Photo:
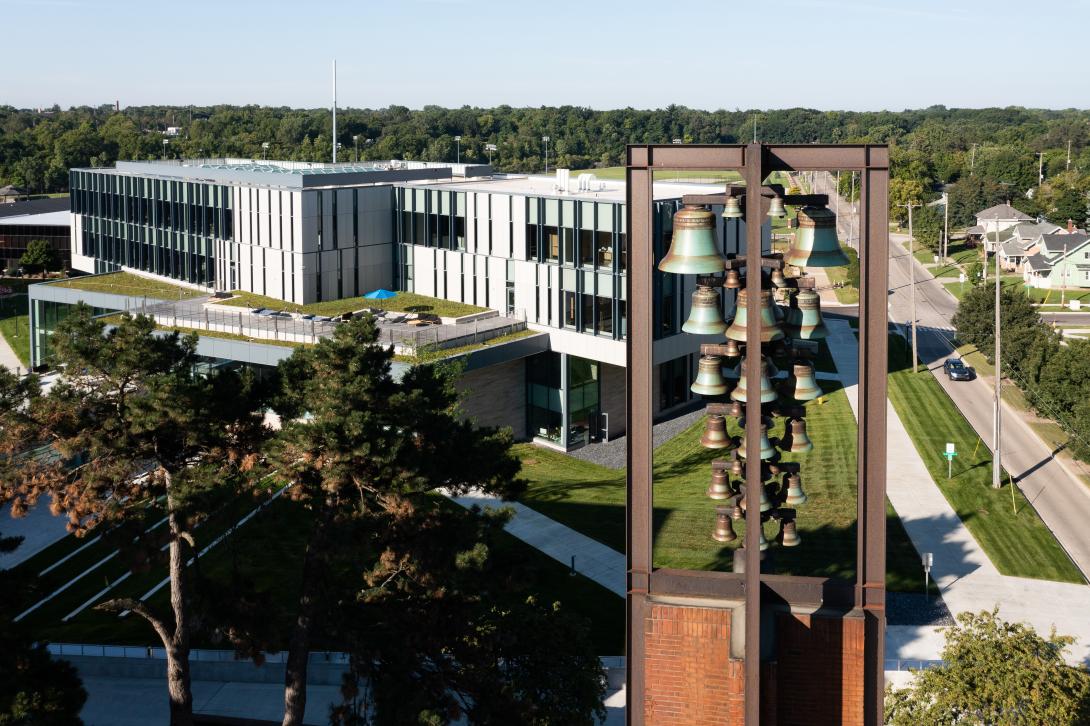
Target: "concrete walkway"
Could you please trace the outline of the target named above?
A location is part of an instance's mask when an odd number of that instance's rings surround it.
[[[1006,620],[1028,622],[1044,636],[1054,627],[1061,633],[1076,636],[1079,640],[1068,652],[1069,660],[1090,663],[1090,586],[1001,575],[957,515],[930,475],[894,408],[889,403],[887,419],[888,476],[887,494],[917,551],[934,553],[934,564],[931,572],[951,613],[986,611],[997,606]],[[857,339],[846,320],[826,320],[830,333],[826,341],[839,372],[853,412],[857,415],[858,380]],[[887,634],[887,658],[937,658],[943,640],[934,627],[901,626]]]
[[[0,334],[0,365],[14,372],[20,371],[25,374],[27,369],[20,360],[2,334]]]
[[[464,496],[451,498],[458,504],[468,509],[473,506],[495,509],[510,508],[515,513],[505,527],[506,531],[566,566],[570,566],[574,556],[576,571],[621,597],[626,596],[626,564],[624,554],[594,540],[517,502],[506,502],[478,491],[473,491]]]

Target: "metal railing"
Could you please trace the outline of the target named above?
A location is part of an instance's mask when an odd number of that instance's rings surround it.
[[[163,647],[79,644],[69,643],[48,643],[47,648],[51,655],[60,656],[104,657],[149,660],[165,660],[167,655]],[[211,662],[232,662],[242,660],[233,650],[209,650],[195,649],[190,651],[189,657],[190,661]],[[349,657],[346,653],[327,651],[310,651],[310,663],[349,663]],[[287,659],[287,652],[264,653],[265,661],[269,663],[284,663]]]
[[[929,669],[943,666],[946,663],[942,660],[910,659],[884,659],[884,671],[909,671]]]

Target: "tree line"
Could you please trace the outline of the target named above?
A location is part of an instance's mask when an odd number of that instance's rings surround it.
[[[941,106],[895,112],[820,111],[809,109],[708,111],[672,106],[654,110],[620,109],[599,111],[580,107],[408,108],[338,109],[339,160],[412,159],[434,161],[492,162],[500,171],[537,172],[545,167],[545,136],[549,136],[549,165],[579,169],[621,165],[628,143],[744,143],[752,138],[755,120],[759,140],[774,143],[882,143],[891,145],[893,179],[889,193],[894,220],[904,221],[904,202],[931,202],[949,184],[951,225],[968,226],[977,210],[1008,199],[1029,214],[1085,225],[1090,184],[1090,111],[1010,108],[951,109]],[[71,167],[106,166],[120,159],[232,157],[327,161],[332,158],[332,124],[329,109],[221,106],[142,106],[117,111],[111,106],[34,110],[0,106],[0,185],[12,183],[36,193],[64,192]],[[921,223],[927,231],[931,210],[921,210]],[[842,175],[843,193],[848,194],[848,175]],[[1038,191],[1038,168],[1046,179]],[[932,236],[928,231],[920,240],[929,245]]]
[[[392,347],[377,345],[377,327],[369,316],[341,324],[334,335],[295,353],[269,376],[231,370],[205,371],[197,364],[197,335],[158,334],[151,317],[122,315],[109,327],[81,302],[50,338],[59,378],[45,393],[36,374],[20,378],[0,366],[0,504],[10,504],[15,516],[48,503],[78,536],[92,531],[117,544],[120,556],[136,573],[164,565],[170,573],[166,602],[104,595],[96,610],[140,616],[165,650],[171,724],[193,724],[190,654],[196,643],[230,643],[240,656],[261,663],[266,652],[286,651],[284,725],[301,724],[306,705],[309,656],[314,649],[346,651],[351,663],[330,720],[339,724],[468,723],[589,724],[603,716],[604,676],[585,621],[560,603],[541,599],[534,579],[545,576],[504,547],[506,514],[464,510],[444,497],[477,489],[507,500],[524,490],[509,430],[478,429],[459,414],[458,369],[450,364],[417,365],[397,380],[391,373]],[[203,525],[240,500],[268,506],[231,537],[263,536],[258,556],[235,556],[228,567],[198,566]],[[3,593],[0,602],[35,598],[32,588]],[[83,697],[75,684],[65,707],[78,709]],[[162,528],[147,526],[149,516],[166,520]],[[266,423],[270,409],[279,416],[279,427]]]

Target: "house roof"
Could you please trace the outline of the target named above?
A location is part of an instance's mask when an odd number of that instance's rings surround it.
[[[1028,256],[1025,261],[1025,265],[1029,270],[1037,272],[1047,272],[1051,271],[1051,265],[1045,257],[1038,253]]]
[[[998,235],[998,241],[1002,242],[1006,240],[1015,239],[1016,237],[1014,227],[1001,230],[997,233],[995,231],[989,232],[984,235],[984,238],[990,242],[996,241]]]
[[[1067,254],[1083,246],[1090,238],[1086,233],[1059,233],[1055,234],[1046,234],[1041,236],[1042,246],[1045,252],[1051,255],[1057,254],[1063,255],[1066,249]]]
[[[966,230],[966,235],[980,235],[984,234],[984,229],[982,225],[974,225]]]
[[[1034,240],[1041,235],[1059,232],[1063,228],[1045,221],[1035,223],[1023,222],[1014,226],[1014,233],[1024,240]]]
[[[1001,244],[1000,249],[1001,255],[1005,257],[1020,257],[1025,256],[1025,251],[1021,245],[1017,240],[1012,240]]]
[[[979,212],[975,215],[978,221],[985,220],[1020,220],[1033,221],[1034,218],[1016,209],[1007,203],[994,206]]]

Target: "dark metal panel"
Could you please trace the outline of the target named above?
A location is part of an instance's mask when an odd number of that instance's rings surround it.
[[[715,170],[740,169],[744,163],[744,146],[718,145],[678,145],[669,144],[641,147],[628,147],[639,149],[638,156],[629,155],[629,164],[651,167],[660,170],[691,169],[710,169]]]
[[[767,148],[769,157],[765,172],[791,170],[859,170],[867,168],[887,168],[889,163],[888,150],[885,146],[859,145],[839,145],[829,146],[807,145],[772,145]]]

